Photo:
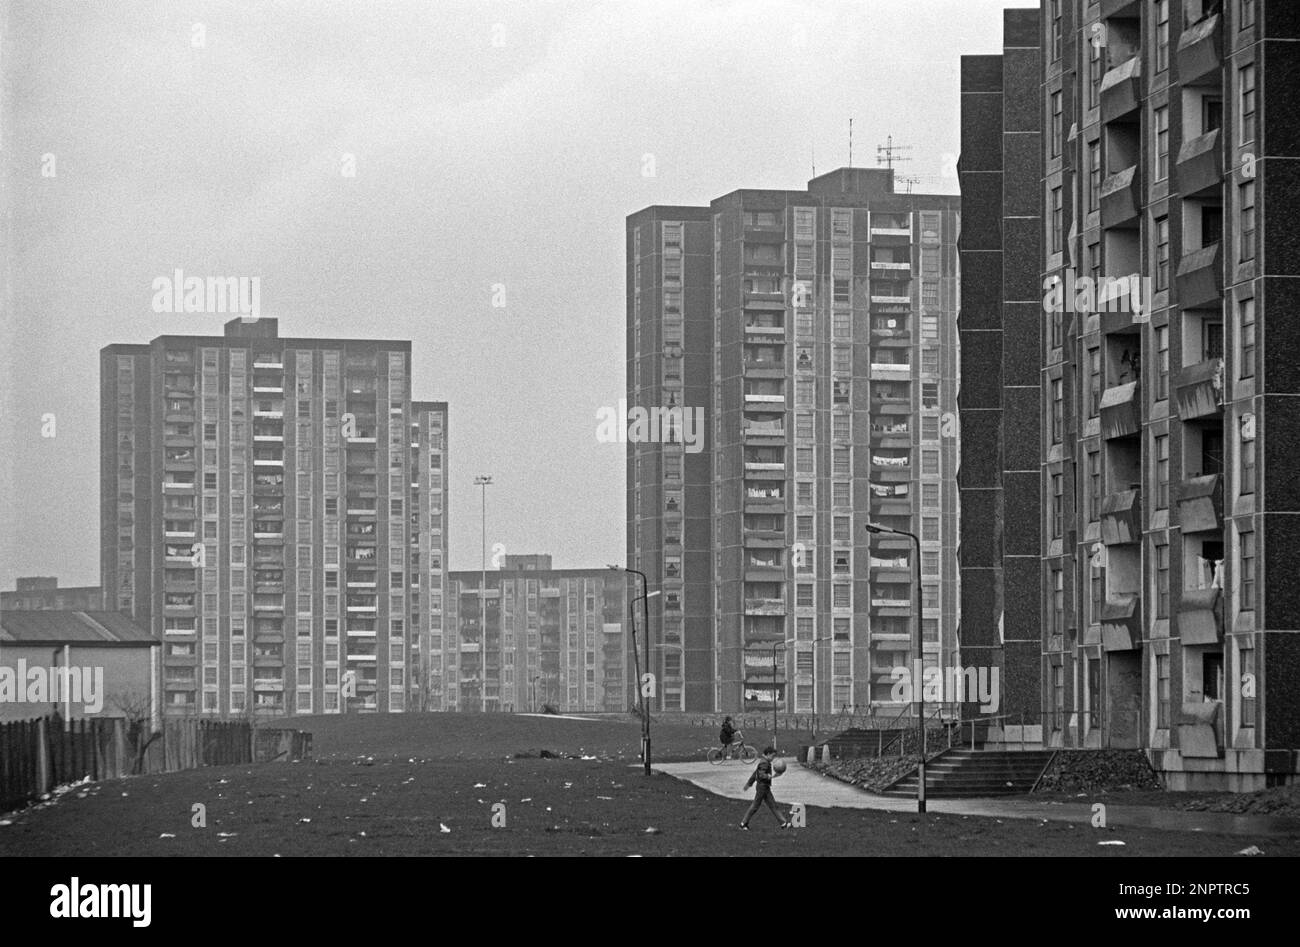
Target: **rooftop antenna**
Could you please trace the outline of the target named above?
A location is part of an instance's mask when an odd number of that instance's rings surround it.
[[[850,116],[848,124],[848,167],[852,169],[852,130],[853,120]]]
[[[877,146],[877,164],[892,170],[895,162],[900,162],[912,161],[910,157],[901,155],[900,152],[911,151],[913,146],[903,145],[893,145],[891,134],[887,139],[887,144],[883,146]]]

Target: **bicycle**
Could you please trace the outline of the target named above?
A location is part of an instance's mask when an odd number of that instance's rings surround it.
[[[736,731],[731,744],[727,746],[717,746],[709,748],[706,754],[706,758],[710,764],[717,765],[728,759],[735,758],[745,761],[753,761],[758,757],[758,750],[753,746],[745,743],[741,731]]]

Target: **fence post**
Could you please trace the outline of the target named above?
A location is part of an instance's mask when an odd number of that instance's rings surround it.
[[[50,755],[46,740],[46,718],[39,718],[36,722],[36,742],[37,746],[36,763],[36,776],[35,795],[39,797],[47,791],[50,778]]]

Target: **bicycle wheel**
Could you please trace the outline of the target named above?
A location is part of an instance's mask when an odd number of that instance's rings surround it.
[[[757,758],[758,753],[755,747],[751,745],[745,744],[741,749],[740,754],[740,758],[745,761],[752,761]]]
[[[717,747],[712,747],[707,752],[706,756],[707,760],[710,764],[717,765],[721,763],[723,758],[723,754],[721,749]]]

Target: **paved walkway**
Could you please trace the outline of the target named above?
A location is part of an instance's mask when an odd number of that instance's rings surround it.
[[[1300,819],[1220,813],[1176,811],[1144,806],[1123,806],[1106,803],[1107,825],[1235,835],[1300,836]],[[859,808],[911,814],[916,813],[916,800],[875,795],[830,777],[824,777],[792,762],[788,770],[774,781],[774,793],[782,804],[798,802],[808,806]],[[1021,797],[974,799],[927,799],[929,813],[1059,821],[1091,824],[1092,802],[1077,803],[1034,801]],[[653,769],[687,781],[719,796],[736,799],[751,799],[753,791],[743,789],[752,765],[732,760],[716,766],[700,762],[656,764]]]

